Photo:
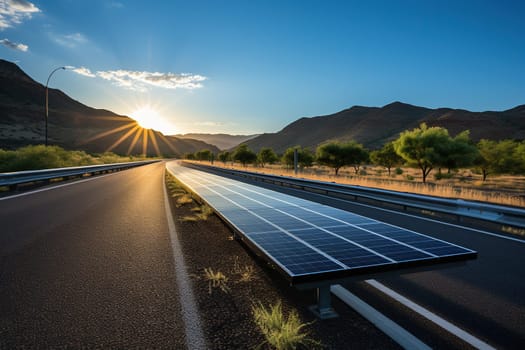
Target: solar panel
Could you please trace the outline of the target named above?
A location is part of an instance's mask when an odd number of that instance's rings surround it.
[[[197,170],[184,167],[172,162],[167,165],[168,169],[182,182],[205,201],[244,238],[247,243],[260,252],[294,284],[355,276],[355,275],[476,258],[477,253],[469,249],[422,234],[346,211]]]

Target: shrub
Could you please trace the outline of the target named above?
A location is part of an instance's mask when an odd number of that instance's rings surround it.
[[[281,303],[279,302],[267,309],[260,303],[252,307],[252,310],[255,322],[265,337],[268,344],[278,350],[291,349],[295,349],[299,346],[303,346],[307,348],[320,347],[320,343],[309,338],[307,333],[302,331],[309,323],[301,323],[298,315],[295,310],[289,313],[287,318],[283,313]]]
[[[229,287],[227,286],[228,278],[221,272],[220,271],[214,272],[212,268],[206,268],[204,269],[205,273],[205,277],[208,281],[209,294],[213,294],[212,293],[213,288],[217,288],[221,289],[225,293],[229,292]]]
[[[193,202],[192,196],[186,193],[178,197],[176,202],[178,207],[180,207],[186,204],[189,204]]]
[[[30,145],[12,151],[8,150],[0,150],[0,172],[9,172],[29,170],[34,170],[65,167],[80,166],[124,162],[122,161],[129,161],[129,157],[122,157],[110,152],[105,153],[99,156],[94,156],[78,150],[74,151],[68,151],[58,146]]]
[[[435,174],[434,175],[434,179],[437,180],[445,179],[449,179],[453,178],[454,174],[452,173],[445,173],[439,172]]]

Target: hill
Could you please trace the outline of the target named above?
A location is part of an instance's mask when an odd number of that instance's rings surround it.
[[[510,138],[520,140],[525,139],[525,104],[505,111],[470,112],[466,110],[446,108],[432,109],[395,102],[381,107],[370,107],[356,106],[331,115],[302,118],[288,125],[283,129],[276,133],[263,134],[246,142],[253,150],[258,150],[262,147],[271,147],[277,152],[282,152],[288,148],[297,145],[314,149],[320,144],[329,140],[347,141],[354,140],[369,148],[377,148],[386,142],[397,138],[400,132],[417,127],[423,122],[430,126],[439,126],[447,128],[452,136],[468,129],[473,140],[477,141],[483,138],[497,140]]]
[[[200,140],[209,144],[216,145],[219,149],[224,150],[232,148],[242,143],[259,136],[259,134],[251,135],[240,135],[218,134],[187,133],[189,134],[178,134],[173,136],[183,139],[193,139]]]
[[[49,89],[49,105],[48,136],[49,144],[58,145],[67,149],[79,149],[94,153],[101,153],[107,151],[112,151],[119,154],[180,155],[207,148],[213,151],[219,151],[216,147],[200,141],[191,139],[182,139],[171,136],[165,136],[158,131],[142,129],[134,120],[128,117],[119,115],[107,110],[91,108],[71,98],[58,89]],[[41,144],[45,142],[45,87],[31,78],[12,62],[0,60],[0,148],[12,149],[31,144]]]

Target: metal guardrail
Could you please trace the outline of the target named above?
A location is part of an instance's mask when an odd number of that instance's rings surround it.
[[[313,180],[301,179],[292,177],[262,174],[192,163],[184,163],[196,167],[213,169],[214,171],[248,179],[325,195],[341,199],[348,200],[420,214],[465,223],[478,224],[482,223],[486,226],[514,234],[525,235],[525,209],[514,207],[476,202],[457,199],[451,199],[378,189]]]
[[[97,165],[48,169],[28,171],[24,171],[5,173],[0,173],[0,187],[9,187],[9,190],[16,190],[19,185],[40,182],[48,182],[53,179],[81,177],[88,174],[99,174],[123,170],[138,166],[150,164],[159,161],[157,160],[150,161],[143,161]]]

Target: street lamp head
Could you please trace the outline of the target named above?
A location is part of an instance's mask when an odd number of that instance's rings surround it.
[[[63,66],[55,68],[51,73],[50,73],[46,82],[45,89],[45,144],[47,148],[48,142],[48,89],[49,81],[55,72],[59,70],[74,69],[74,67],[70,66]]]

